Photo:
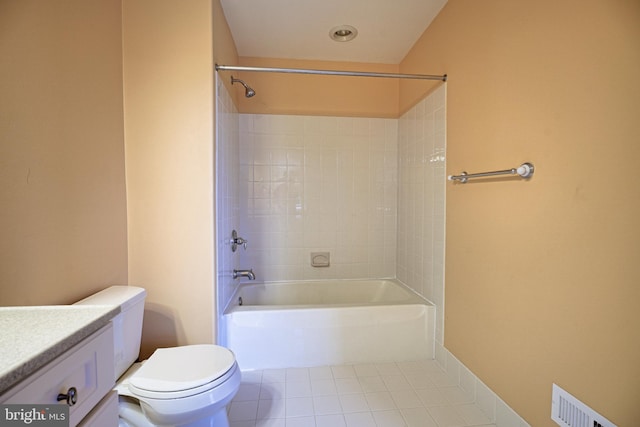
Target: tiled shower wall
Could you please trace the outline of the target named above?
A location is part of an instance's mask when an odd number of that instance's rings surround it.
[[[397,156],[398,121],[394,119],[266,115],[242,115],[240,119],[240,202],[241,232],[249,241],[248,249],[242,256],[242,268],[253,268],[258,281],[395,277],[396,268]],[[330,252],[330,267],[310,267],[311,252]]]
[[[216,252],[217,260],[216,272],[217,276],[217,311],[220,316],[230,300],[236,287],[237,283],[232,277],[231,271],[238,266],[240,251],[232,252],[230,244],[231,233],[232,229],[239,229],[239,154],[238,113],[224,85],[217,81],[216,128],[216,151],[215,155],[216,167],[216,234],[217,248]],[[219,335],[218,339],[221,343],[226,341],[225,337]],[[221,335],[224,328],[218,328]]]
[[[444,330],[444,279],[445,199],[446,109],[446,85],[442,85],[400,118],[398,143],[399,171],[398,223],[397,232],[398,249],[397,262],[397,278],[436,304],[436,342],[442,346]]]

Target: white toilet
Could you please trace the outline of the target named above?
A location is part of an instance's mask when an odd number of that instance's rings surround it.
[[[120,305],[121,313],[113,319],[116,387],[119,397],[120,427],[178,426],[191,427],[229,427],[226,407],[239,389],[241,374],[233,353],[228,349],[215,345],[195,345],[157,349],[149,359],[141,363],[134,363],[139,355],[146,292],[143,288],[127,286],[112,286],[76,303],[90,305]]]

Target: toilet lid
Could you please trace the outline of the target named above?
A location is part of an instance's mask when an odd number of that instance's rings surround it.
[[[171,393],[195,388],[214,381],[229,371],[235,364],[234,354],[228,349],[215,345],[193,345],[187,346],[157,349],[152,355],[129,380],[130,385],[135,389],[144,390],[160,393]]]

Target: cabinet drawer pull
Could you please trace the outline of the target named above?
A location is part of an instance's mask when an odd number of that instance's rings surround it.
[[[66,401],[67,405],[70,406],[74,406],[77,402],[77,389],[74,387],[70,387],[65,395],[61,393],[57,395],[57,401]]]

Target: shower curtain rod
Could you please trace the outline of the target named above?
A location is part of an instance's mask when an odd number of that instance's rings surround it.
[[[262,67],[236,66],[222,65],[215,64],[216,71],[237,71],[260,72],[286,73],[343,76],[369,77],[392,78],[411,79],[434,80],[447,81],[447,75],[433,75],[413,74],[391,73],[364,72],[356,71],[323,70],[311,69],[284,68]]]

